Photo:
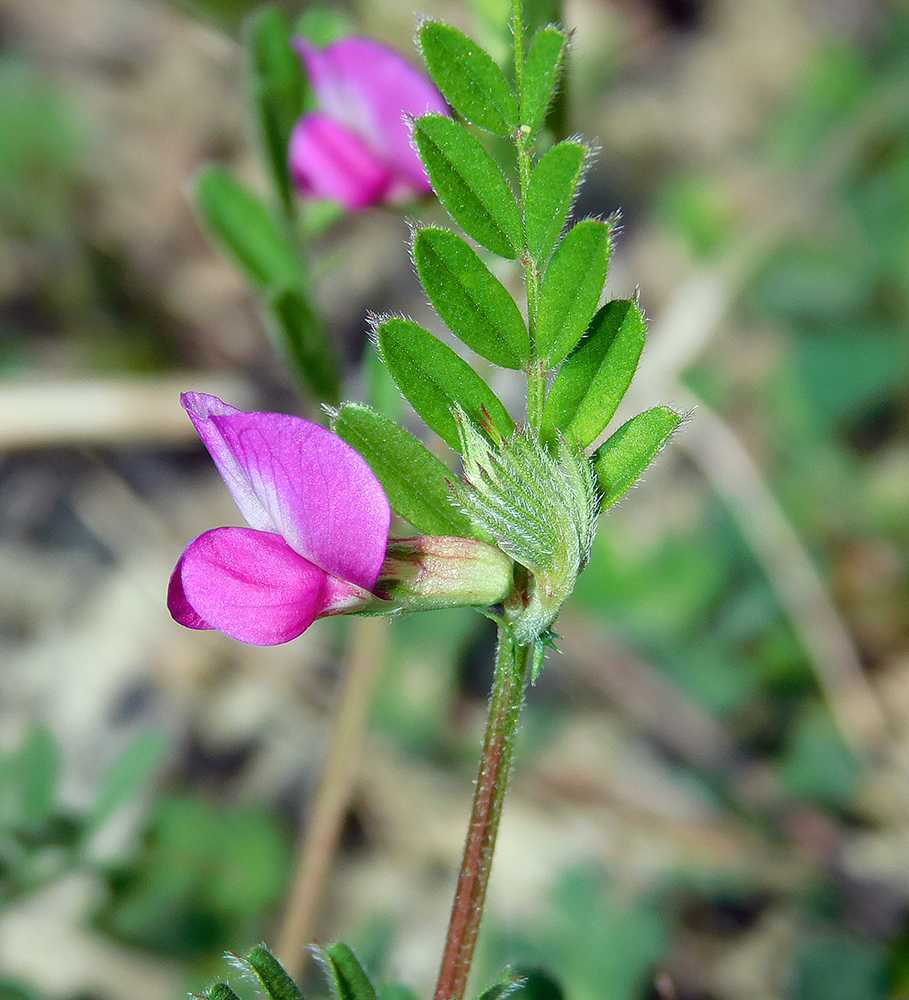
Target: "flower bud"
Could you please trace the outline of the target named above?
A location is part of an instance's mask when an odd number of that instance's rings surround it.
[[[497,547],[477,539],[445,536],[417,536],[390,539],[375,589],[377,595],[394,603],[376,606],[374,610],[392,610],[419,611],[462,606],[488,606],[502,602],[510,593],[513,583],[513,561]]]
[[[464,480],[458,494],[475,527],[493,536],[501,549],[527,572],[518,571],[518,583],[504,607],[505,616],[516,641],[522,644],[545,644],[560,607],[572,591],[578,574],[587,563],[599,512],[599,501],[591,463],[579,448],[559,438],[551,454],[530,428],[518,428],[510,439],[501,438],[496,445],[458,409],[456,415],[464,460]]]

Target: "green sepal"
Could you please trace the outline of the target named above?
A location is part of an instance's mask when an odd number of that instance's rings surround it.
[[[336,405],[340,398],[340,379],[328,332],[321,314],[312,304],[301,287],[282,287],[270,293],[267,300],[268,313],[272,320],[282,352],[298,381],[310,391],[315,398],[330,405]]]
[[[333,417],[332,429],[364,457],[379,480],[394,510],[417,529],[428,535],[451,535],[469,537],[481,537],[468,518],[453,502],[452,474],[419,440],[388,418],[362,404],[344,403]]]
[[[293,188],[288,168],[287,153],[291,131],[303,110],[308,88],[301,61],[290,45],[290,31],[282,11],[275,7],[265,7],[250,18],[247,29],[252,71],[252,94],[259,124],[264,151],[280,198],[287,212],[293,209]]]
[[[241,968],[250,970],[270,1000],[303,1000],[301,992],[296,984],[278,960],[262,944],[252,948],[242,963],[236,963]]]
[[[514,583],[514,563],[499,547],[477,538],[428,535],[419,535],[414,537],[389,539],[384,559],[373,591],[378,598],[374,605],[365,607],[365,614],[427,611],[464,606],[482,608],[501,604],[511,595]]]
[[[592,443],[610,421],[629,386],[635,371],[644,345],[645,329],[643,318],[636,304],[629,300],[614,300],[604,305],[593,318],[583,339],[562,364],[547,397],[542,418],[542,437],[548,442],[555,441],[556,431],[572,437],[583,447]]]
[[[542,262],[548,257],[558,238],[575,198],[588,150],[582,143],[572,140],[566,140],[553,146],[543,155],[532,172],[525,204],[525,221],[528,251],[533,261]]]
[[[195,199],[205,223],[236,262],[258,287],[298,284],[303,280],[302,262],[288,235],[257,196],[220,167],[212,166],[203,169],[195,179]]]
[[[657,406],[634,416],[613,433],[591,456],[601,498],[601,509],[605,510],[623,495],[645,470],[684,418],[669,407]]]
[[[413,244],[413,258],[418,275],[435,309],[454,334],[473,350],[494,363],[506,368],[520,369],[529,357],[530,347],[529,336],[522,317],[513,298],[467,243],[449,230],[433,227],[416,230]]]
[[[396,384],[426,424],[454,449],[459,449],[458,429],[453,412],[458,406],[474,421],[490,431],[493,438],[510,432],[514,424],[505,407],[475,371],[449,347],[413,321],[394,317],[382,321],[376,328],[376,339],[383,359]]]
[[[520,125],[531,135],[538,129],[555,94],[567,40],[564,32],[552,26],[546,26],[537,31],[532,40],[524,66],[523,85],[520,97]]]
[[[499,256],[514,260],[519,256],[523,242],[523,227],[519,210],[513,193],[501,170],[479,141],[460,124],[444,115],[428,114],[417,119],[414,128],[414,140],[435,192],[453,219],[476,241]]]
[[[546,270],[541,291],[536,326],[537,347],[547,369],[554,367],[572,350],[581,338],[596,310],[605,279],[610,247],[610,228],[607,223],[594,219],[584,219],[571,228],[555,251]]]
[[[503,137],[511,134],[518,125],[518,107],[510,87],[499,67],[484,49],[456,28],[441,21],[427,20],[418,28],[417,39],[430,74],[449,104],[466,120],[480,127]]]
[[[344,944],[339,942],[324,948],[315,949],[315,953],[323,967],[333,992],[337,1000],[378,1000],[376,991],[364,969],[350,948]]]

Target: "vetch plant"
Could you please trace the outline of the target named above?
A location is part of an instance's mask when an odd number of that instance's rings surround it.
[[[543,26],[525,46],[520,0],[513,0],[514,85],[476,42],[445,22],[425,20],[416,35],[430,74],[456,117],[418,97],[428,111],[413,122],[413,142],[433,189],[463,234],[440,226],[415,226],[411,248],[415,270],[437,315],[467,348],[495,366],[522,373],[527,408],[512,414],[470,363],[421,325],[400,315],[373,318],[374,343],[393,380],[427,427],[461,456],[457,476],[414,435],[366,405],[347,402],[331,412],[332,433],[295,417],[241,413],[213,398],[188,393],[185,405],[251,529],[214,529],[189,544],[175,571],[169,604],[177,619],[192,627],[213,627],[250,642],[277,642],[294,637],[322,613],[377,614],[461,605],[478,607],[498,625],[498,645],[485,739],[435,1000],[460,1000],[464,995],[485,899],[525,685],[539,674],[547,649],[557,645],[557,616],[588,559],[599,516],[635,482],[682,419],[662,405],[634,416],[597,446],[633,378],[644,343],[645,323],[635,300],[601,302],[614,226],[598,217],[569,221],[590,149],[576,138],[554,143],[538,156],[537,144],[564,65],[568,37],[556,26]],[[369,74],[348,73],[348,39],[321,53],[305,44],[302,50],[319,98],[346,129],[361,125]],[[375,1000],[375,990],[349,948],[335,944],[320,953],[338,998]],[[275,998],[299,998],[299,991],[268,951],[259,948],[240,964]],[[291,140],[292,169],[331,177],[339,164]],[[496,255],[522,268],[525,295],[521,308],[488,264]],[[484,144],[483,132],[513,142],[517,191]],[[387,540],[389,506],[423,534]],[[304,119],[298,127],[315,136],[320,119]],[[513,989],[502,982],[483,995],[489,1000]],[[209,995],[230,998],[229,988],[220,983]]]

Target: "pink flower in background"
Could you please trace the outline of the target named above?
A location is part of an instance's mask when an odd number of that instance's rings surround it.
[[[404,116],[416,116],[429,112],[448,114],[447,104],[430,80],[395,51],[369,38],[345,37],[320,50],[303,37],[295,37],[294,44],[301,57],[319,109],[302,116],[291,133],[288,159],[291,176],[302,194],[334,199],[353,211],[384,201],[401,200],[431,191],[426,173],[411,143],[411,126]]]
[[[316,618],[355,609],[369,600],[385,555],[390,516],[389,500],[368,464],[351,446],[321,426],[294,416],[260,412],[244,412],[203,393],[184,393],[180,399],[249,527],[222,527],[205,532],[187,545],[169,582],[168,608],[177,622],[194,629],[216,629],[236,639],[265,646],[285,642],[302,633]]]

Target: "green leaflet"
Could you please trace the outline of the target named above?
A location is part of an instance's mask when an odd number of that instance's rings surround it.
[[[593,219],[584,219],[571,228],[553,254],[544,276],[536,325],[537,350],[547,369],[554,367],[571,351],[580,339],[595,312],[605,279],[610,245],[610,230],[606,223]]]
[[[270,1000],[304,1000],[296,984],[277,959],[263,946],[255,946],[248,954],[243,964],[252,970]]]
[[[519,210],[512,191],[501,170],[479,141],[460,124],[443,115],[430,114],[417,118],[414,129],[414,140],[435,191],[449,213],[468,235],[497,255],[510,259],[518,258],[523,244],[523,227]]]
[[[589,445],[609,423],[631,382],[644,345],[645,329],[643,319],[636,304],[629,300],[615,300],[604,305],[595,315],[584,338],[562,364],[547,397],[543,415],[542,436],[548,442],[554,441],[556,429],[574,437],[583,448]]]
[[[365,458],[382,485],[394,510],[420,531],[429,535],[449,535],[465,537],[477,537],[481,534],[475,530],[466,514],[453,505],[452,474],[418,439],[386,417],[362,404],[344,403],[332,421],[332,429]]]
[[[453,351],[430,333],[412,321],[394,317],[380,323],[376,331],[376,338],[384,361],[400,390],[427,424],[454,449],[459,449],[459,436],[453,412],[458,405],[477,424],[495,429],[492,435],[510,433],[513,427],[512,419],[501,402],[471,367]]]
[[[239,998],[229,985],[223,982],[218,982],[207,989],[203,995],[208,1000],[239,1000]]]
[[[665,406],[658,406],[643,412],[628,420],[599,447],[591,457],[601,496],[601,506],[604,511],[624,494],[644,471],[682,420],[682,416]]]
[[[287,163],[287,153],[290,134],[297,119],[303,111],[307,90],[307,84],[300,59],[291,48],[289,30],[282,12],[275,7],[266,7],[254,15],[248,23],[248,43],[251,55],[252,93],[259,123],[264,150],[280,198],[287,212],[293,209],[293,190]]]
[[[303,279],[303,268],[298,253],[287,235],[258,198],[221,168],[215,166],[202,169],[196,179],[195,188],[196,202],[206,224],[255,284],[261,287],[300,284]]]
[[[520,125],[532,135],[542,123],[551,100],[553,99],[565,48],[566,34],[553,26],[542,27],[534,36],[525,63],[520,101]]]
[[[435,227],[416,230],[413,246],[413,256],[418,275],[435,309],[448,326],[467,346],[494,363],[506,368],[519,369],[529,357],[530,345],[528,333],[522,317],[512,297],[466,242],[450,231]]]
[[[525,206],[525,221],[528,251],[532,259],[538,262],[545,261],[557,240],[575,197],[588,150],[579,142],[566,140],[550,148],[538,162],[531,175]]]
[[[318,954],[337,1000],[378,1000],[376,992],[366,973],[351,949],[339,941],[325,949],[319,949]]]
[[[284,354],[294,374],[303,385],[309,389],[315,398],[331,405],[336,404],[340,397],[340,382],[337,365],[323,319],[300,287],[277,288],[268,298],[268,309]]]
[[[431,76],[450,105],[469,122],[503,137],[511,134],[518,125],[518,108],[510,87],[498,66],[483,48],[453,26],[439,21],[427,20],[419,27],[417,39]]]

